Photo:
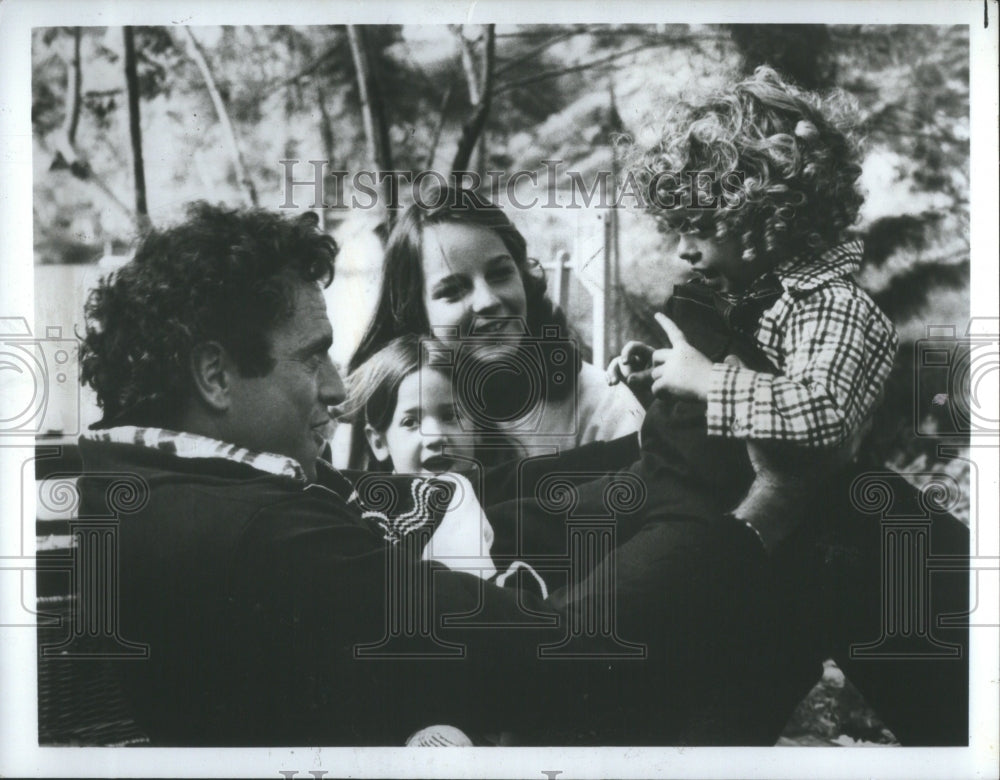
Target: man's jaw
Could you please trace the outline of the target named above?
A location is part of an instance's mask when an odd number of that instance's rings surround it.
[[[332,438],[333,434],[334,423],[332,419],[328,419],[311,424],[311,432],[314,440],[315,440],[320,451],[324,448],[327,442]]]

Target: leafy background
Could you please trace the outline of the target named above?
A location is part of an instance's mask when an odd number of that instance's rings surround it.
[[[641,140],[654,134],[665,104],[683,94],[724,84],[766,62],[808,89],[845,89],[856,98],[868,145],[861,182],[869,193],[856,231],[866,237],[866,267],[860,280],[896,324],[903,342],[871,445],[881,459],[903,473],[949,473],[967,492],[956,513],[968,523],[967,438],[952,435],[955,415],[969,404],[968,350],[958,341],[951,371],[928,373],[917,364],[915,346],[931,325],[951,326],[960,337],[969,321],[969,51],[967,29],[958,26],[662,25],[132,27],[130,45],[122,28],[39,28],[33,39],[34,243],[40,318],[79,328],[82,295],[98,274],[118,263],[141,227],[175,220],[193,198],[278,208],[286,197],[281,160],[300,160],[294,178],[310,179],[307,160],[327,160],[329,170],[538,171],[539,187],[518,191],[521,201],[546,197],[544,160],[558,160],[589,183],[603,171],[622,173],[621,135]],[[534,208],[513,212],[534,256],[549,267],[564,252],[572,269],[564,285],[564,302],[585,341],[591,334],[594,292],[607,292],[609,350],[630,338],[652,338],[656,332],[652,316],[684,274],[667,238],[639,211]],[[378,280],[380,240],[392,211],[316,209],[343,247],[330,303],[337,336],[334,355],[344,362],[365,322]],[[835,666],[828,664],[823,679],[796,712],[781,742],[788,744],[893,744],[893,738]],[[310,190],[298,187],[293,195],[299,209],[311,206]],[[610,249],[605,249],[604,219],[614,221]],[[613,262],[606,286],[600,267],[606,254]],[[567,179],[561,178],[556,198],[565,204]],[[96,414],[91,398],[85,402],[84,421]],[[949,457],[938,453],[940,443],[954,444]]]

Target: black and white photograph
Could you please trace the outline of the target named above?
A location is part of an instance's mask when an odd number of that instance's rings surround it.
[[[478,777],[990,777],[998,773],[1000,637],[998,193],[998,5],[990,2],[688,3],[492,2],[98,3],[0,2],[0,702],[0,774],[16,776]]]

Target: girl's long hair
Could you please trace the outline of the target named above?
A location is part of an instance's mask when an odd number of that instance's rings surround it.
[[[434,187],[404,211],[387,239],[380,292],[374,314],[349,363],[349,371],[353,371],[394,338],[408,334],[431,335],[431,328],[424,305],[423,240],[425,227],[445,223],[467,224],[487,228],[499,237],[517,266],[526,294],[526,316],[529,333],[536,338],[542,335],[544,326],[557,326],[563,336],[573,342],[573,356],[578,372],[581,362],[566,315],[549,299],[544,271],[538,263],[528,258],[525,239],[499,206],[488,202],[470,190],[452,187]],[[557,397],[573,384],[548,382],[547,386],[555,393],[546,397]]]
[[[392,340],[349,374],[346,380],[346,398],[339,408],[341,419],[355,423],[371,425],[376,431],[383,432],[389,427],[396,406],[399,388],[404,379],[420,369],[420,350],[424,339],[417,334],[409,334]]]

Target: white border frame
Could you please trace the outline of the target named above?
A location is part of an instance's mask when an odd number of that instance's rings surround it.
[[[997,6],[995,2],[765,2],[575,2],[548,0],[541,4],[516,0],[369,2],[299,0],[294,4],[246,0],[114,2],[33,0],[0,0],[0,279],[0,315],[33,318],[32,212],[31,31],[32,26],[153,24],[166,25],[364,23],[481,22],[510,20],[513,5],[519,22],[660,22],[719,23],[746,21],[784,23],[968,24],[970,29],[972,260],[972,315],[998,317],[998,171]],[[35,633],[32,629],[0,629],[0,776],[280,776],[279,771],[298,770],[298,777],[310,777],[309,770],[325,770],[328,776],[382,776],[545,777],[546,769],[561,778],[626,776],[715,777],[842,777],[929,778],[998,776],[1000,631],[996,628],[973,628],[970,748],[763,748],[759,749],[599,748],[575,749],[474,748],[459,751],[331,748],[269,749],[37,748]],[[981,481],[977,498],[981,555],[997,555],[998,449],[973,450]],[[0,446],[0,554],[17,548],[21,452]],[[34,603],[33,585],[26,576],[25,603]],[[979,604],[986,614],[998,614],[998,604]],[[7,591],[0,594],[4,601],[20,596]],[[4,576],[0,589],[13,581]]]

